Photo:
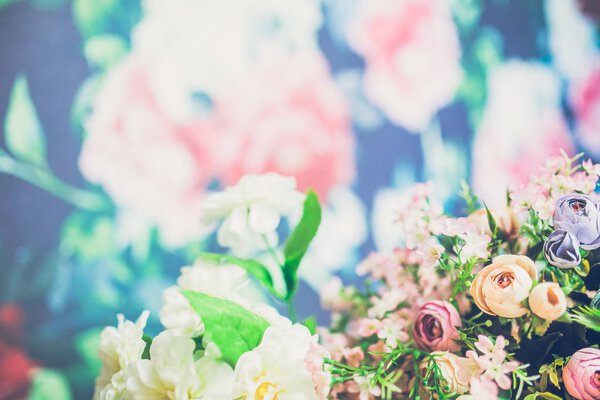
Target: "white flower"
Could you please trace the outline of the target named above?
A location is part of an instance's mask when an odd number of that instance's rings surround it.
[[[247,253],[258,248],[264,248],[266,240],[273,246],[277,241],[277,235],[276,231],[282,216],[288,216],[300,210],[304,196],[301,192],[297,191],[295,178],[282,176],[274,173],[270,173],[262,175],[244,175],[235,186],[229,187],[222,192],[215,193],[207,197],[204,206],[202,219],[204,223],[208,224],[223,220],[218,232],[218,241],[221,246],[231,248],[235,252],[239,254]]]
[[[155,337],[150,348],[150,360],[139,360],[135,365],[135,370],[127,382],[127,390],[132,399],[156,399],[175,400],[196,399],[200,398],[208,400],[231,399],[231,389],[233,381],[233,371],[227,364],[218,360],[215,356],[208,354],[196,361],[194,354],[195,344],[193,340],[187,337],[179,336],[171,330],[167,330]]]
[[[203,333],[204,328],[201,318],[192,308],[189,302],[181,292],[181,290],[190,290],[204,293],[212,296],[226,299],[240,303],[246,303],[240,292],[248,281],[245,271],[240,267],[233,265],[218,266],[209,262],[198,261],[192,266],[183,267],[181,275],[177,281],[178,285],[164,289],[163,296],[164,305],[160,312],[161,323],[167,328],[175,331],[184,336],[195,337]]]
[[[306,327],[299,325],[284,327],[270,326],[265,332],[260,345],[254,349],[242,355],[238,361],[235,370],[234,398],[253,400],[295,400],[300,399],[304,400],[317,399],[312,375],[306,362],[312,347],[316,344],[316,336],[312,336]]]
[[[145,326],[149,315],[149,311],[144,311],[135,323],[131,321],[126,320],[122,314],[117,315],[118,323],[117,327],[106,327],[101,333],[98,354],[102,362],[102,369],[100,374],[96,381],[96,386],[94,399],[115,399],[120,398],[125,388],[122,383],[123,371],[129,366],[140,359],[146,345],[143,339],[143,330]]]

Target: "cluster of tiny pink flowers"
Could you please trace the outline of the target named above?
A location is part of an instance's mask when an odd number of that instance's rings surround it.
[[[539,174],[535,176],[527,183],[511,191],[511,197],[516,212],[532,209],[536,211],[543,220],[551,217],[554,211],[557,199],[564,195],[575,192],[587,194],[593,194],[600,175],[600,164],[595,164],[590,160],[583,161],[580,166],[573,167],[573,162],[577,160],[578,156],[572,158],[565,156],[550,158],[541,169]]]

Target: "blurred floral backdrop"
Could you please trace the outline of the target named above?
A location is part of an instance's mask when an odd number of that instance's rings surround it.
[[[600,161],[600,55],[597,24],[600,10],[597,1],[550,0],[111,0],[0,0],[0,327],[0,399],[53,399],[90,398],[99,364],[96,355],[99,327],[114,323],[117,311],[132,317],[149,308],[156,328],[162,289],[172,284],[181,266],[191,263],[198,251],[217,247],[214,233],[198,223],[203,197],[211,190],[236,182],[243,174],[273,171],[296,177],[300,188],[315,188],[325,205],[324,221],[310,254],[301,269],[303,276],[299,305],[301,317],[316,313],[323,323],[316,293],[333,273],[353,281],[352,264],[372,250],[391,250],[400,240],[393,221],[399,197],[416,181],[434,181],[439,197],[452,213],[463,213],[462,199],[450,196],[466,180],[490,206],[504,202],[506,187],[516,186],[539,168],[544,159],[563,150],[571,154],[581,151]]]

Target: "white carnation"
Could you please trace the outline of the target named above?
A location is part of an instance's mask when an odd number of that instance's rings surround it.
[[[259,346],[241,356],[236,365],[235,372],[234,398],[263,400],[270,399],[286,400],[301,399],[317,399],[313,379],[305,361],[312,347],[316,342],[316,337],[311,336],[307,328],[301,325],[294,325],[285,327],[273,326],[267,329]]]
[[[144,311],[135,323],[131,321],[126,320],[122,314],[117,315],[118,323],[117,327],[107,327],[101,332],[98,353],[99,357],[102,362],[102,369],[99,376],[96,381],[96,387],[94,397],[95,400],[114,399],[120,399],[125,388],[124,381],[125,370],[136,361],[140,359],[145,348],[146,344],[143,338],[143,330],[146,325],[149,314],[149,311]]]
[[[231,399],[231,390],[233,382],[233,371],[226,363],[219,361],[215,356],[207,355],[196,361],[194,355],[195,345],[194,341],[187,337],[178,335],[171,330],[167,330],[155,337],[150,348],[150,360],[139,360],[135,365],[135,370],[127,382],[127,390],[132,399],[175,399],[179,400],[203,398],[208,400]]]

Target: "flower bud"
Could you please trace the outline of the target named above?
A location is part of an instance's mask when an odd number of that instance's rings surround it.
[[[579,242],[573,233],[563,230],[555,230],[548,238],[544,244],[543,252],[546,258],[550,264],[560,268],[573,268],[581,263],[581,256],[579,250]]]
[[[553,321],[559,318],[566,312],[567,306],[566,297],[558,284],[551,282],[546,282],[540,284],[533,288],[529,296],[529,306],[534,314],[543,319]]]

